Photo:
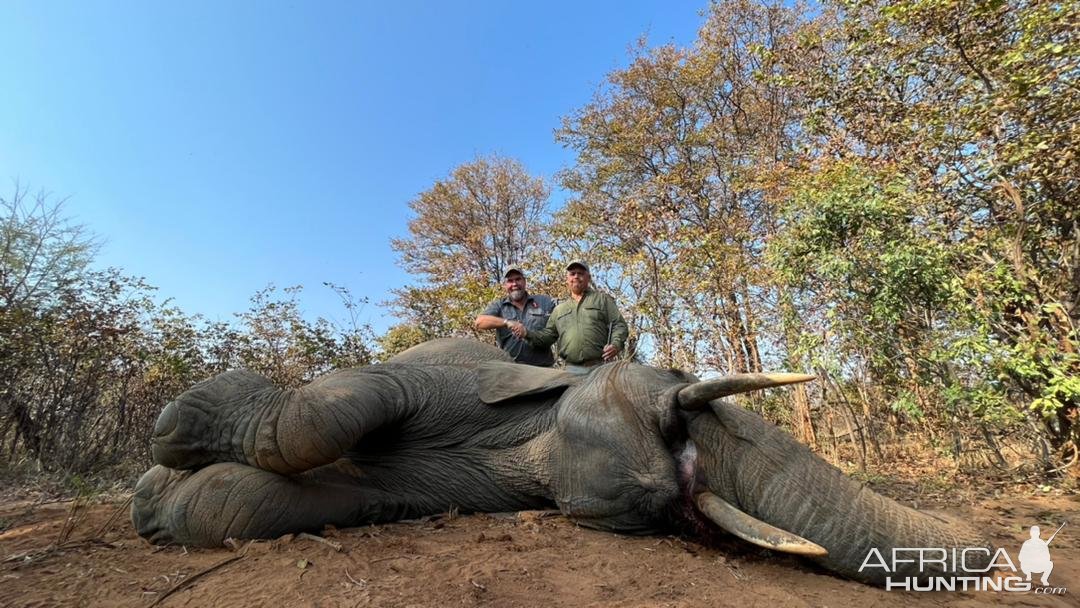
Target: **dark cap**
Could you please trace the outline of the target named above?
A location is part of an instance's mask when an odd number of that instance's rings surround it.
[[[585,272],[589,272],[588,266],[582,261],[578,260],[574,260],[566,266],[566,270],[569,271],[574,267],[578,267],[582,268]]]
[[[520,269],[516,267],[509,267],[504,270],[503,277],[505,280],[510,274],[515,273],[520,274],[524,279],[525,275],[524,272]]]

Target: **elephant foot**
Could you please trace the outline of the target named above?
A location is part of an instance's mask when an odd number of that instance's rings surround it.
[[[155,463],[176,469],[196,469],[213,463],[236,462],[284,475],[298,474],[335,462],[359,441],[364,434],[406,416],[418,406],[407,401],[396,378],[380,369],[352,368],[329,374],[301,388],[280,389],[258,374],[245,371],[229,371],[199,384],[182,394],[164,408],[155,426],[151,452]]]
[[[174,537],[168,524],[169,517],[162,502],[170,496],[171,491],[193,474],[189,471],[179,471],[158,465],[151,468],[137,482],[132,502],[131,515],[133,524],[138,534],[155,544],[166,544],[172,541]]]
[[[178,544],[192,546],[221,546],[227,538],[275,538],[284,534],[319,530],[328,525],[346,527],[386,520],[386,514],[395,512],[393,499],[380,491],[364,487],[337,471],[313,471],[309,474],[289,477],[236,463],[217,463],[194,472],[173,470],[159,465],[146,472],[137,484],[132,505],[132,521],[139,535],[156,544]]]
[[[152,443],[152,455],[155,462],[173,469],[194,469],[216,462],[236,461],[245,462],[244,445],[252,420],[260,406],[273,400],[273,396],[282,392],[259,374],[243,371],[229,371],[199,384],[182,394],[164,408],[156,421]]]

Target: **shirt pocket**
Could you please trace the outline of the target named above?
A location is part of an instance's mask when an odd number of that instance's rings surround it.
[[[581,313],[584,320],[590,324],[606,324],[606,311],[600,305],[587,305],[582,307]]]
[[[529,329],[543,329],[549,320],[550,314],[544,312],[540,309],[534,309],[527,312],[524,322]]]
[[[561,336],[567,332],[573,315],[573,311],[564,311],[555,318],[555,326]]]
[[[589,341],[594,343],[601,344],[605,343],[608,332],[608,325],[606,315],[606,311],[598,305],[587,305],[582,307],[581,313],[582,319],[582,331],[583,335],[587,336]]]

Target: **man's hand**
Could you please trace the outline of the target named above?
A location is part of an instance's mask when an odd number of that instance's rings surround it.
[[[620,349],[616,346],[611,344],[607,344],[603,349],[602,356],[604,361],[611,361],[616,359],[620,351]]]
[[[527,333],[527,330],[523,323],[516,321],[507,321],[507,327],[516,338],[520,339],[524,339]]]

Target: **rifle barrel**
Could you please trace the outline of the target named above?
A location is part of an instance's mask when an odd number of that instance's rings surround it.
[[[1067,520],[1065,520],[1054,533],[1046,542],[1046,545],[1049,545],[1056,536],[1064,526],[1067,522]]]

